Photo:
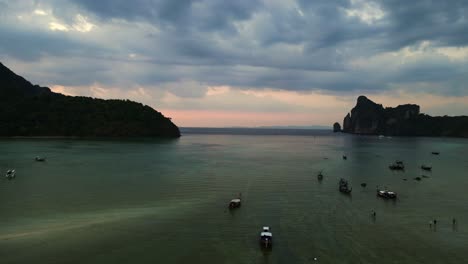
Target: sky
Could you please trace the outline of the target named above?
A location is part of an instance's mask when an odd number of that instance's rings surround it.
[[[376,102],[388,106],[410,103],[420,104],[422,112],[433,115],[468,115],[468,0],[439,1],[425,0],[410,1],[404,0],[239,0],[232,1],[204,0],[0,0],[0,62],[32,82],[65,94],[106,98],[130,99],[149,105],[171,118],[178,126],[193,127],[266,126],[294,125],[298,126],[321,125],[330,126],[336,121],[342,122],[343,118],[355,104],[358,95],[365,95]]]

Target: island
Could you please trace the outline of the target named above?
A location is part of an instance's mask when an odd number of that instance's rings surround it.
[[[468,137],[468,116],[437,116],[433,117],[425,114],[420,113],[420,106],[413,104],[406,104],[395,107],[388,107],[384,108],[381,104],[376,103],[364,96],[359,96],[355,107],[344,118],[342,132],[355,134],[372,135],[399,136],[418,136],[441,137]]]
[[[341,132],[341,125],[337,122],[336,121],[333,125],[333,132]]]
[[[7,137],[166,137],[173,138],[180,137],[179,128],[166,116],[146,105],[128,100],[107,100],[77,96],[68,96],[53,92],[48,88],[32,84],[0,63],[0,137]]]

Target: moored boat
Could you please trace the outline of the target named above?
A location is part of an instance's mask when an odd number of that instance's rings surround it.
[[[396,199],[397,195],[395,192],[384,189],[386,190],[383,190],[377,189],[377,196],[387,199]]]
[[[323,175],[322,171],[320,171],[317,176],[317,178],[319,181],[323,180]]]
[[[423,170],[430,171],[432,170],[432,166],[421,165],[421,169]]]
[[[405,168],[405,167],[402,161],[396,161],[396,162],[390,165],[389,164],[389,169],[394,170],[404,170]]]
[[[44,157],[36,156],[35,159],[35,161],[40,162],[44,162],[46,159]]]
[[[352,190],[353,189],[349,187],[348,183],[345,179],[341,178],[339,182],[339,191],[346,194],[350,194]]]
[[[16,177],[16,171],[14,169],[10,169],[9,171],[8,169],[5,175],[6,178],[8,179],[12,179]]]
[[[271,249],[273,240],[272,239],[272,233],[269,226],[264,226],[261,233],[260,234],[260,240],[259,240],[261,247],[267,249]]]
[[[241,205],[241,199],[239,198],[235,198],[237,199],[232,199],[229,204],[229,209],[239,208]]]

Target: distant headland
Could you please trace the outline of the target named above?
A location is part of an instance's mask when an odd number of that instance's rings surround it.
[[[180,130],[171,120],[149,106],[128,100],[106,100],[87,97],[74,97],[52,92],[49,88],[33,85],[22,77],[17,75],[0,62],[0,137],[7,137],[132,137],[180,137]]]
[[[453,117],[447,116],[438,116],[434,117],[420,113],[420,109],[419,105],[411,104],[400,105],[394,108],[390,107],[385,108],[380,104],[375,103],[364,96],[359,96],[355,107],[344,117],[342,132],[356,134],[395,136],[422,136],[439,137],[443,136],[448,137],[468,137],[468,116],[457,116]]]

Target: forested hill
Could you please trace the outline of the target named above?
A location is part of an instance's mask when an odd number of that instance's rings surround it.
[[[49,88],[33,85],[22,77],[16,74],[0,63],[0,136],[6,137],[19,136],[97,137],[179,137],[180,133],[178,128],[171,120],[152,108],[143,104],[127,100],[106,100],[87,97],[74,97],[52,92]]]

